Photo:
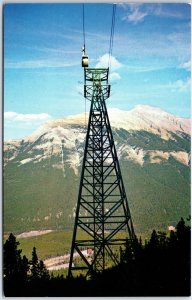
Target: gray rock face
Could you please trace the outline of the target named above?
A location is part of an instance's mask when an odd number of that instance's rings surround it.
[[[125,184],[130,200],[130,205],[137,232],[145,231],[158,223],[162,229],[175,224],[181,216],[186,217],[189,213],[190,191],[190,171],[189,167],[190,161],[190,120],[176,117],[157,108],[140,105],[130,111],[123,111],[116,109],[109,109],[109,115]],[[37,229],[59,229],[73,226],[75,205],[76,205],[81,165],[84,152],[84,144],[86,128],[84,122],[84,113],[59,120],[49,121],[24,140],[16,141],[9,141],[4,143],[4,183],[5,187],[4,198],[4,214],[5,230],[15,232]]]

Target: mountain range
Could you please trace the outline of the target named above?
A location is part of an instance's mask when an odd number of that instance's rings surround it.
[[[171,226],[175,226],[180,217],[188,217],[190,213],[190,142],[191,136],[190,119],[186,119],[175,116],[158,108],[145,105],[139,105],[129,111],[123,111],[115,108],[108,111],[127,195],[135,229],[138,234],[149,232],[153,227],[162,230],[166,230]],[[25,231],[49,229],[60,230],[73,228],[76,204],[77,200],[82,161],[84,152],[84,144],[87,126],[85,122],[85,113],[71,116],[61,119],[49,121],[40,127],[31,135],[21,140],[4,141],[4,231],[9,232],[20,233]],[[89,120],[87,112],[86,120]]]

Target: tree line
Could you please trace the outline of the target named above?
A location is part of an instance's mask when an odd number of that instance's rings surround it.
[[[33,247],[31,261],[25,255],[23,256],[21,255],[22,251],[21,249],[18,249],[19,242],[17,241],[15,236],[11,233],[8,238],[4,244],[3,249],[3,267],[4,281],[8,284],[14,282],[18,284],[22,284],[28,281],[46,280],[50,279],[49,273],[44,264],[43,261],[38,259],[37,253],[35,247]]]
[[[5,296],[190,296],[191,262],[191,230],[189,225],[188,227],[182,217],[176,227],[175,231],[171,231],[169,236],[162,232],[153,231],[149,240],[142,243],[142,239],[135,239],[133,242],[127,241],[125,249],[120,248],[120,262],[118,266],[105,270],[103,273],[95,275],[93,280],[87,280],[82,276],[75,278],[65,278],[61,275],[56,277],[50,275],[43,262],[38,259],[35,246],[33,249],[31,261],[25,256],[21,256],[22,250],[18,249],[19,243],[12,233],[3,246],[3,260],[4,292]]]

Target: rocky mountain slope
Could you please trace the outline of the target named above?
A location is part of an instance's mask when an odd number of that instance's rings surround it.
[[[189,216],[190,198],[190,120],[176,117],[158,108],[138,104],[132,111],[122,111],[118,109],[109,109],[109,115],[122,171],[124,181],[135,226],[137,232],[141,232],[158,226],[165,229],[176,223],[181,216]],[[84,150],[84,143],[86,127],[84,113],[62,119],[47,122],[31,135],[21,141],[9,141],[4,143],[4,220],[5,230],[18,232],[37,229],[55,229],[72,228],[79,183],[79,178]]]

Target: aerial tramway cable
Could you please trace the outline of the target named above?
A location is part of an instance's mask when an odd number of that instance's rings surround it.
[[[85,52],[85,22],[84,7],[84,2],[83,5],[83,44],[84,46],[83,47]],[[86,98],[84,95],[85,103],[85,129],[86,127]]]
[[[116,9],[116,4],[113,4],[112,15],[111,27],[110,38],[109,46],[108,61],[109,76],[110,76],[111,66],[111,60],[113,48],[114,32],[115,25]],[[82,5],[83,22],[82,26],[83,25],[83,54],[88,60],[88,58],[85,53],[85,17],[84,2]],[[86,126],[86,97],[84,97],[85,99],[85,128]],[[88,64],[87,65],[88,67]]]
[[[112,18],[111,27],[110,39],[109,48],[109,58],[108,63],[109,73],[110,75],[111,65],[111,60],[113,48],[114,31],[115,25],[116,9],[116,4],[113,4]]]
[[[113,4],[112,16],[111,27],[110,37],[109,48],[109,52],[108,57],[109,55],[108,63],[108,67],[110,71],[111,65],[111,60],[113,48],[114,31],[115,25],[116,9],[116,4]],[[85,55],[85,19],[84,2],[82,5],[83,21],[83,50],[82,50],[87,59],[89,58]],[[82,67],[86,67],[85,65]]]
[[[85,20],[84,13],[84,2],[83,5],[83,40],[84,50],[85,48],[85,25],[84,18]]]

